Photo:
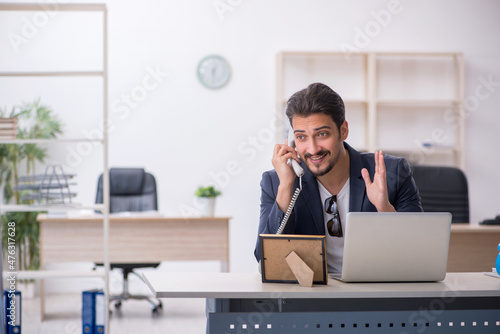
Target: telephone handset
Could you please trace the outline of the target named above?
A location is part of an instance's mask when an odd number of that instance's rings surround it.
[[[286,213],[276,233],[277,234],[282,234],[288,220],[295,205],[295,203],[302,189],[302,177],[304,174],[304,170],[295,159],[290,159],[287,163],[292,165],[293,170],[299,179],[299,188],[296,188]],[[288,145],[295,149],[295,138],[293,130],[294,129],[290,129],[288,135]]]
[[[290,159],[288,163],[291,163],[294,170],[297,176],[297,177],[301,177],[304,175],[304,171],[302,167],[300,166],[296,160],[292,159]],[[294,134],[293,129],[290,129],[288,133],[288,145],[293,148],[295,149],[295,138]]]

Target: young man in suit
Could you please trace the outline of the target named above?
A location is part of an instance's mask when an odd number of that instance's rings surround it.
[[[286,113],[294,133],[296,150],[287,144],[276,144],[272,159],[274,170],[264,172],[261,183],[261,203],[259,233],[276,233],[292,198],[294,190],[299,186],[299,179],[287,161],[294,158],[304,168],[305,173],[302,179],[302,189],[283,233],[293,234],[326,235],[328,272],[341,272],[342,264],[345,224],[347,212],[417,212],[422,211],[419,193],[412,176],[411,168],[405,159],[383,154],[380,150],[374,153],[360,153],[346,143],[349,131],[348,123],[345,119],[344,103],[339,95],[325,84],[315,83],[291,96],[287,104]],[[260,261],[260,247],[258,239],[254,255]]]

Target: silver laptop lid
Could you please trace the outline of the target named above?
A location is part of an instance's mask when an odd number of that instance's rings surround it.
[[[353,282],[437,281],[444,280],[446,273],[451,223],[451,213],[347,213],[342,274],[342,281]]]

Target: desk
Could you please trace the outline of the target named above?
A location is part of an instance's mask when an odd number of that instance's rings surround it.
[[[168,261],[208,261],[212,260],[221,261],[223,271],[229,271],[229,218],[225,217],[217,218],[178,218],[156,217],[129,217],[111,216],[110,220],[109,235],[109,254],[110,262],[117,263],[142,263]],[[40,224],[40,261],[42,270],[45,264],[57,262],[73,262],[84,261],[103,262],[103,227],[102,218],[98,217],[66,218],[49,218],[44,213],[37,217]]]
[[[110,220],[109,235],[109,257],[111,263],[152,263],[164,261],[205,261],[213,260],[220,261],[222,271],[229,271],[229,217],[213,218],[179,218],[132,216],[128,217],[112,216]],[[47,263],[89,261],[103,263],[103,224],[102,217],[60,218],[49,218],[46,214],[42,214],[37,217],[40,224],[40,268],[43,269]],[[43,283],[41,285],[42,316],[43,314]]]
[[[260,274],[246,274],[224,273],[207,274],[159,273],[144,273],[144,278],[157,298],[216,298],[216,311],[208,315],[209,333],[319,333],[430,333],[500,333],[500,279],[487,276],[480,273],[448,273],[445,281],[428,283],[344,283],[330,279],[328,285],[320,285],[309,288],[293,284],[262,283]]]
[[[500,226],[477,225],[469,224],[452,224],[451,229],[449,255],[447,272],[477,272],[490,271],[495,265],[496,258],[498,254],[498,245],[500,242]]]

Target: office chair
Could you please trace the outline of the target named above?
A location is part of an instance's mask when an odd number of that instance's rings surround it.
[[[454,167],[436,166],[426,166],[412,165],[413,177],[420,193],[422,205],[425,212],[450,212],[452,215],[452,223],[469,223],[469,207],[468,186],[465,174],[459,169]]]
[[[110,194],[110,213],[123,212],[133,212],[153,210],[157,210],[157,191],[155,177],[151,174],[146,172],[141,168],[112,168],[109,170]],[[122,269],[123,275],[123,291],[121,295],[111,296],[109,301],[115,301],[115,308],[119,309],[123,301],[129,299],[143,299],[148,300],[152,308],[153,315],[157,315],[162,308],[162,304],[160,300],[155,303],[151,297],[144,295],[133,295],[128,292],[128,276],[131,272],[144,281],[142,277],[133,270],[136,268],[157,267],[160,263],[110,263],[111,269],[118,268]],[[103,175],[101,174],[98,180],[96,203],[103,204]]]

